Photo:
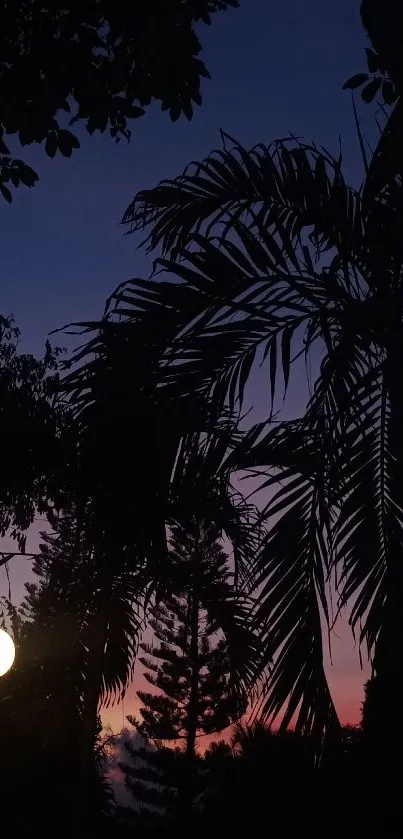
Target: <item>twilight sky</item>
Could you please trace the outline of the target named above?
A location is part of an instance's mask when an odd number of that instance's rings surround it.
[[[247,146],[286,135],[290,131],[337,153],[341,137],[346,171],[353,182],[361,179],[360,155],[355,135],[350,96],[340,88],[347,77],[364,68],[365,35],[360,25],[358,0],[241,0],[241,8],[217,15],[211,27],[200,26],[203,55],[213,79],[203,84],[203,104],[190,124],[183,120],[173,124],[156,106],[132,126],[132,141],[116,145],[107,135],[90,137],[81,131],[82,147],[69,161],[59,157],[49,161],[42,149],[11,146],[13,153],[29,162],[40,175],[39,184],[33,190],[18,189],[11,206],[0,200],[1,243],[1,311],[5,314],[13,313],[22,332],[22,349],[40,354],[49,331],[73,320],[95,319],[100,315],[106,297],[118,283],[132,276],[148,276],[150,263],[142,253],[135,253],[135,237],[124,238],[119,222],[127,205],[137,191],[179,173],[190,160],[199,159],[220,143],[220,127]],[[334,663],[329,675],[338,710],[344,721],[357,721],[363,677],[346,625],[342,621],[334,642]],[[29,564],[23,560],[15,560],[12,567],[13,599],[19,597]],[[122,709],[110,714],[113,726],[122,727]],[[296,380],[291,398],[297,406],[302,397]],[[7,582],[0,568],[0,593],[7,593]],[[132,691],[125,703],[125,713],[133,712]],[[263,398],[256,384],[256,403]],[[35,535],[27,549],[35,549]]]

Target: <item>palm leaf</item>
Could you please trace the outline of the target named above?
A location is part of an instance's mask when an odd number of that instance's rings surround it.
[[[370,654],[374,653],[375,646],[385,620],[389,594],[389,580],[396,554],[403,542],[402,524],[403,520],[401,505],[397,503],[401,491],[394,485],[397,479],[395,458],[392,452],[392,420],[390,400],[385,371],[382,367],[372,386],[374,393],[374,407],[372,411],[372,425],[365,436],[356,432],[351,439],[349,460],[344,464],[346,497],[341,510],[335,536],[335,547],[342,570],[340,580],[340,603],[342,607],[352,602],[350,621],[353,629],[360,625],[360,642],[365,641]]]
[[[360,240],[362,229],[358,195],[345,184],[341,170],[341,160],[316,147],[299,143],[292,138],[275,142],[268,146],[260,144],[247,151],[235,140],[231,149],[224,148],[213,152],[202,162],[192,164],[177,178],[163,182],[154,189],[140,192],[129,206],[123,218],[123,223],[130,225],[132,231],[151,229],[146,239],[150,251],[160,245],[164,254],[179,255],[194,236],[201,233],[208,237],[219,228],[221,239],[227,239],[234,226],[240,223],[247,229],[269,230],[273,223],[279,238],[278,245],[284,244],[287,252],[287,242],[300,236],[303,229],[310,227],[316,244],[325,247],[343,248],[350,256],[354,251],[354,243]]]
[[[263,717],[271,723],[282,713],[281,727],[286,728],[294,718],[296,731],[311,735],[316,745],[320,745],[323,734],[334,734],[339,724],[325,676],[323,661],[322,619],[328,620],[326,585],[328,566],[328,551],[327,538],[328,528],[326,500],[319,476],[307,477],[302,475],[290,480],[279,490],[265,510],[265,517],[281,517],[272,525],[257,563],[258,574],[256,581],[259,591],[257,599],[256,618],[264,645],[266,665],[269,669],[260,711]]]

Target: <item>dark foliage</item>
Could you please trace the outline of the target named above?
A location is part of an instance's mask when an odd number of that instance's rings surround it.
[[[72,831],[80,822],[81,744],[84,733],[84,709],[88,663],[90,619],[94,601],[93,581],[96,569],[85,555],[83,538],[70,516],[55,524],[55,535],[44,534],[40,551],[34,562],[35,584],[27,584],[28,593],[13,624],[17,652],[14,667],[1,681],[1,727],[0,744],[9,757],[1,773],[2,789],[14,801],[16,787],[24,806],[13,814],[13,824],[18,834],[39,825],[47,836],[60,827],[60,812],[64,812],[64,828]],[[94,828],[100,826],[113,806],[113,795],[103,776],[99,740],[101,729],[99,717],[95,716],[93,724],[93,759],[90,776],[86,789],[89,795],[88,808]],[[91,589],[85,579],[89,564],[91,568]],[[48,803],[44,808],[44,794]]]
[[[236,622],[237,594],[231,583],[228,559],[219,541],[217,527],[193,521],[184,528],[175,527],[170,544],[171,561],[180,568],[187,566],[180,576],[181,591],[154,606],[149,624],[155,640],[152,644],[142,643],[140,661],[146,669],[144,675],[153,688],[152,692],[139,691],[141,722],[129,717],[139,734],[157,745],[157,750],[134,750],[129,742],[126,747],[134,762],[140,758],[143,764],[139,766],[120,765],[126,775],[126,783],[137,799],[172,815],[182,808],[192,806],[201,787],[196,749],[198,738],[224,729],[246,710],[247,695],[234,680],[231,659],[231,648],[224,637],[220,637],[220,611],[231,610]],[[169,753],[161,744],[167,741],[183,743],[183,751]],[[152,782],[151,791],[147,782]]]
[[[403,35],[403,17],[401,5],[393,0],[386,0],[385,4],[378,0],[362,0],[361,7],[362,21],[371,41],[373,48],[366,48],[368,73],[358,74],[347,81],[344,87],[353,89],[361,87],[361,96],[365,103],[370,103],[376,96],[380,105],[376,113],[376,117],[380,135],[374,151],[366,161],[367,173],[363,194],[367,202],[381,204],[384,210],[386,203],[389,208],[389,222],[396,231],[397,216],[401,211],[402,158],[401,151],[403,139],[403,62],[401,46]],[[363,136],[357,114],[355,114],[359,138],[364,158],[367,158],[367,139]]]
[[[373,72],[380,71],[388,75],[399,95],[403,94],[403,59],[401,51],[401,45],[403,30],[403,11],[401,5],[393,0],[386,0],[382,2],[378,0],[362,0],[360,8],[362,22],[374,47],[375,52],[367,50],[369,69]]]
[[[128,785],[150,812],[133,818],[136,832],[171,827],[178,836],[225,829],[234,835],[255,835],[272,814],[285,834],[323,835],[322,809],[333,814],[329,834],[343,831],[346,811],[352,833],[392,835],[400,819],[397,783],[403,741],[396,710],[403,669],[403,498],[401,489],[403,402],[399,377],[403,362],[403,318],[401,38],[403,16],[396,5],[362,2],[362,17],[373,44],[367,51],[368,72],[354,76],[344,85],[353,91],[361,87],[364,103],[379,97],[386,123],[374,153],[369,155],[355,110],[365,172],[361,190],[351,189],[344,179],[341,158],[293,139],[247,150],[223,134],[223,147],[175,178],[136,196],[123,219],[135,230],[144,229],[149,250],[159,248],[160,281],[133,280],[120,286],[109,301],[103,322],[83,324],[89,342],[75,354],[60,382],[57,356],[49,347],[42,362],[17,352],[18,332],[3,318],[0,324],[0,426],[4,448],[0,494],[0,534],[10,530],[21,548],[36,509],[47,515],[55,532],[45,535],[34,568],[40,583],[30,588],[21,614],[3,597],[0,620],[10,620],[17,643],[17,664],[0,683],[2,794],[12,800],[17,785],[25,806],[13,817],[16,835],[38,826],[45,836],[61,826],[89,835],[104,828],[113,802],[103,771],[98,712],[101,704],[120,696],[130,680],[144,615],[153,597],[152,628],[159,645],[141,647],[153,692],[142,692],[142,722],[135,725],[153,741],[184,739],[185,749],[126,750],[134,763],[123,765]],[[200,77],[205,75],[193,22],[235,2],[176,2],[167,14],[162,3],[112,6],[99,2],[40,8],[33,2],[3,8],[6,24],[0,80],[0,121],[4,134],[18,133],[20,143],[44,142],[47,153],[70,155],[77,139],[55,121],[60,108],[72,111],[72,122],[84,120],[89,133],[108,129],[116,139],[129,136],[128,124],[155,98],[175,117],[192,115],[192,102],[200,103]],[[323,666],[323,628],[332,624],[328,583],[335,582],[339,608],[350,608],[350,626],[373,659],[374,674],[366,688],[362,732],[340,728]],[[296,421],[277,422],[277,397],[286,395],[296,359],[318,357],[321,361],[304,415]],[[237,729],[233,743],[211,747],[204,758],[196,753],[197,737],[220,730],[243,712],[259,676],[262,696],[256,710],[269,723],[280,720],[277,735],[261,723]],[[267,374],[268,420],[240,433],[236,421],[257,364]],[[232,472],[259,473],[269,501],[260,515],[232,490]],[[10,200],[7,183],[33,185],[36,175],[1,146],[1,191]],[[220,540],[226,535],[234,549],[234,579],[230,579]],[[116,835],[132,828],[127,813],[121,812]],[[370,804],[361,812],[363,795]]]
[[[19,332],[12,320],[0,316],[0,434],[2,442],[2,465],[0,483],[0,535],[4,537],[8,532],[17,541],[19,549],[23,551],[25,544],[25,532],[34,519],[35,511],[44,514],[49,510],[52,500],[57,502],[62,488],[61,474],[66,452],[66,442],[69,424],[67,414],[56,398],[58,378],[58,352],[47,345],[44,360],[37,360],[31,355],[18,353]]]
[[[231,689],[230,678],[231,667],[226,642],[222,640],[213,640],[218,627],[209,621],[198,601],[197,629],[189,627],[190,617],[189,603],[180,598],[173,597],[165,603],[153,608],[149,625],[160,645],[140,644],[144,656],[139,659],[146,669],[145,678],[157,690],[151,693],[137,692],[142,704],[141,712],[142,722],[137,725],[137,730],[149,739],[166,741],[189,740],[189,718],[195,715],[191,734],[190,750],[193,756],[197,738],[203,734],[210,734],[222,730],[241,714],[245,707],[239,702]],[[191,656],[197,643],[196,660]],[[196,689],[192,697],[192,686],[196,678]]]
[[[370,103],[378,93],[386,106],[394,104],[403,91],[403,61],[401,51],[401,43],[403,31],[403,14],[399,3],[394,0],[387,0],[383,3],[378,0],[362,0],[360,7],[362,22],[370,39],[373,48],[366,47],[367,72],[354,75],[344,85],[345,89],[354,90],[361,87],[361,95],[364,102]]]
[[[160,247],[164,256],[158,260],[163,272],[183,288],[199,295],[199,311],[191,310],[187,324],[172,339],[164,371],[165,382],[208,399],[214,416],[226,405],[239,406],[257,363],[265,370],[268,383],[268,424],[255,425],[227,460],[231,468],[266,471],[262,485],[272,496],[262,515],[269,525],[268,536],[256,560],[257,624],[261,629],[269,675],[264,688],[263,714],[271,721],[286,707],[281,726],[286,727],[296,715],[296,730],[314,735],[319,746],[323,732],[336,737],[338,724],[323,668],[322,620],[329,621],[327,582],[335,574],[341,606],[350,605],[352,630],[360,627],[360,638],[375,655],[375,666],[393,704],[393,688],[402,672],[401,557],[403,503],[400,490],[402,401],[398,383],[402,342],[401,283],[402,269],[400,188],[375,196],[372,168],[368,169],[361,192],[353,189],[344,180],[341,160],[316,147],[291,140],[246,149],[224,137],[224,147],[173,180],[137,195],[126,216],[135,229],[145,228],[150,249]],[[313,347],[322,359],[305,415],[295,422],[272,423],[276,395],[287,391],[294,360],[305,356],[308,371]]]
[[[137,807],[138,819],[140,825],[149,829],[168,829],[172,824],[185,818],[185,805],[183,793],[188,790],[189,778],[189,768],[184,751],[178,748],[168,747],[159,742],[154,747],[133,745],[128,738],[125,740],[126,760],[120,763],[120,769],[125,775],[125,782],[128,789],[133,794],[133,803]],[[202,765],[201,758],[195,757],[196,773]]]
[[[199,55],[201,46],[195,31],[196,22],[210,23],[215,12],[239,5],[237,0],[170,0],[169,4],[161,0],[118,0],[112,3],[107,0],[78,0],[49,2],[5,0],[1,5],[0,84],[0,190],[7,201],[12,201],[11,187],[22,183],[31,188],[37,180],[37,174],[22,161],[11,157],[5,136],[16,134],[21,145],[36,143],[44,144],[47,155],[53,157],[58,153],[68,158],[79,145],[79,140],[70,128],[79,121],[83,121],[89,134],[108,129],[114,139],[130,138],[129,122],[143,115],[153,99],[176,120],[183,114],[191,120],[194,105],[201,105],[200,81],[210,75]],[[60,119],[62,112],[67,113],[67,122]]]
[[[205,756],[206,770],[211,784],[203,799],[203,816],[209,822],[224,825],[228,818],[238,833],[241,827],[248,823],[255,828],[267,819],[267,790],[270,789],[270,798],[274,807],[273,820],[288,836],[299,826],[309,824],[308,813],[312,811],[317,792],[318,771],[314,767],[313,755],[307,743],[295,734],[275,734],[259,722],[250,726],[236,725],[232,739],[230,752],[224,745],[211,747]]]
[[[156,751],[143,762],[145,752],[140,756],[136,749],[133,754],[138,775],[149,788],[149,803],[155,810],[126,811],[121,815],[122,826],[136,831],[136,835],[157,836],[166,831],[177,836],[204,836],[210,832],[225,831],[236,837],[259,835],[263,828],[270,823],[270,828],[287,836],[298,832],[320,838],[325,820],[327,835],[338,837],[342,830],[348,838],[363,829],[369,835],[395,835],[379,799],[379,790],[370,772],[365,771],[365,754],[362,750],[362,735],[359,728],[343,728],[342,749],[327,756],[326,763],[318,767],[314,759],[314,743],[292,732],[285,733],[273,732],[260,723],[249,725],[237,725],[233,730],[230,742],[213,743],[197,761],[201,781],[199,797],[191,814],[172,808],[164,813],[161,806],[162,799],[168,808],[174,799],[162,784],[166,772],[178,780],[183,770],[183,753],[165,749]],[[362,804],[363,798],[368,802],[365,808]],[[369,803],[369,797],[373,794],[375,799]],[[176,762],[176,777],[173,768]]]
[[[362,735],[359,728],[343,728],[342,749],[328,755],[326,760],[319,768],[314,761],[315,745],[309,738],[299,736],[294,732],[281,733],[272,731],[258,722],[249,726],[239,725],[235,728],[230,745],[224,743],[211,745],[204,758],[204,772],[210,783],[200,803],[200,810],[194,824],[194,834],[201,837],[210,831],[224,830],[236,837],[259,835],[263,826],[270,824],[273,831],[288,836],[299,834],[322,837],[325,820],[327,836],[336,837],[343,833],[350,838],[365,830],[367,836],[395,835],[381,802],[377,783],[370,771],[365,771],[365,754],[362,750]]]
[[[134,280],[119,289],[110,300],[102,323],[85,324],[85,334],[94,335],[72,359],[72,368],[61,382],[61,395],[71,408],[74,419],[75,447],[73,465],[66,478],[91,511],[93,532],[97,534],[106,563],[122,550],[130,555],[134,564],[145,571],[145,578],[158,588],[167,578],[167,558],[166,525],[186,522],[194,509],[200,510],[206,519],[213,519],[234,545],[238,573],[245,578],[259,538],[256,510],[232,489],[228,470],[223,465],[226,455],[238,441],[236,425],[224,412],[215,426],[209,422],[207,405],[195,394],[181,396],[180,388],[167,388],[161,376],[166,348],[181,326],[183,315],[178,287],[173,293],[172,306],[164,307],[165,295],[162,286]],[[135,492],[127,492],[127,479],[135,475]]]

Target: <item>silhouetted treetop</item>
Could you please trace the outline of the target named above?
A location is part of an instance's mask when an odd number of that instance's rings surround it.
[[[44,143],[46,152],[52,158],[58,151],[67,158],[80,144],[76,136],[58,120],[62,110],[68,114],[68,126],[83,120],[89,134],[107,129],[116,140],[130,137],[129,121],[142,116],[152,100],[160,101],[163,110],[169,110],[171,119],[176,120],[183,114],[191,120],[194,104],[201,105],[200,82],[202,77],[209,77],[208,70],[198,56],[202,47],[193,26],[199,21],[210,23],[213,14],[230,6],[237,7],[238,0],[150,0],[139,0],[80,0],[45,2],[30,0],[18,3],[7,0],[1,4],[2,38],[0,42],[0,188],[5,199],[11,202],[11,192],[5,184],[33,186],[37,179],[36,173],[20,160],[12,159],[3,135],[16,133],[21,144]]]
[[[400,185],[402,173],[403,104],[401,95],[403,90],[403,60],[401,47],[403,36],[403,7],[394,0],[387,0],[383,4],[377,0],[363,0],[360,7],[362,21],[373,46],[366,48],[367,72],[359,72],[348,79],[344,86],[345,89],[360,90],[362,100],[366,103],[375,102],[378,107],[376,114],[376,122],[380,133],[375,148],[371,152],[361,129],[360,121],[356,113],[357,131],[366,170],[366,178],[363,193],[364,204],[370,208],[375,198],[377,206],[382,205],[382,213],[389,206],[387,226],[397,242],[399,238],[400,215],[401,211]]]
[[[400,94],[403,88],[403,64],[402,45],[403,23],[403,5],[395,0],[363,0],[360,8],[362,21],[377,54],[378,65],[373,67],[387,73]]]
[[[403,29],[403,8],[394,0],[387,0],[383,4],[377,0],[363,0],[360,7],[362,22],[370,39],[373,48],[366,47],[367,67],[367,72],[360,72],[350,77],[343,87],[350,89],[361,88],[361,96],[364,102],[371,103],[378,95],[386,106],[392,105],[401,94],[403,89],[403,61],[401,48]]]

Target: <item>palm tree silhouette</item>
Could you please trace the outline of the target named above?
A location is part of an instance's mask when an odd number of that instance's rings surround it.
[[[224,146],[177,177],[137,196],[124,217],[134,230],[146,229],[148,249],[159,247],[163,255],[156,261],[166,276],[167,304],[179,281],[186,312],[186,294],[199,294],[199,313],[191,312],[186,326],[170,341],[162,376],[165,382],[207,400],[214,415],[224,405],[239,406],[256,363],[264,364],[272,406],[266,421],[252,428],[226,462],[233,469],[266,470],[265,487],[273,494],[263,512],[269,532],[256,559],[255,581],[258,592],[256,614],[269,670],[261,712],[270,722],[283,710],[282,728],[295,717],[296,731],[313,734],[317,742],[337,731],[338,722],[323,668],[322,624],[331,622],[328,597],[329,580],[336,580],[340,607],[349,608],[351,628],[359,630],[359,642],[366,645],[391,707],[403,671],[402,438],[403,403],[399,375],[403,359],[402,286],[403,252],[399,235],[401,214],[397,189],[389,201],[369,190],[348,187],[343,175],[341,158],[294,139],[247,149],[223,135]],[[316,364],[317,374],[306,409],[301,419],[279,422],[273,414],[280,389],[286,392],[294,363],[301,357]]]

